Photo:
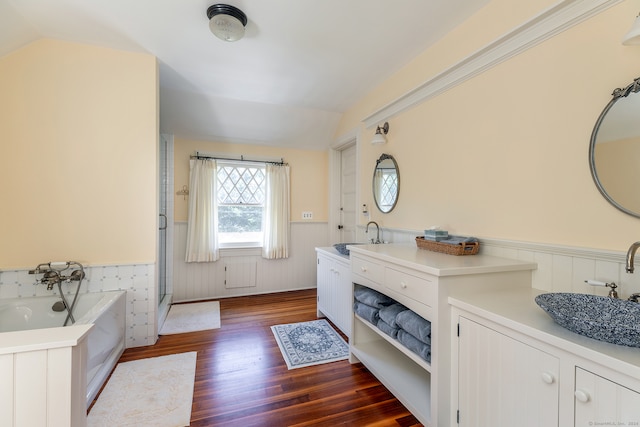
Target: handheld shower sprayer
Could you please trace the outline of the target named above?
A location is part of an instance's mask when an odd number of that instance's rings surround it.
[[[66,326],[69,320],[75,323],[73,312],[85,274],[83,265],[74,261],[66,261],[62,262],[52,262],[39,264],[34,270],[29,270],[29,274],[43,274],[42,279],[36,280],[35,284],[42,283],[47,285],[47,290],[52,290],[54,285],[58,284],[58,289],[61,299],[60,304],[54,304],[54,311],[62,311],[66,308],[68,313],[63,326]],[[62,282],[71,283],[73,280],[78,282],[76,289],[75,295],[71,304],[69,304],[62,289]],[[63,275],[62,272],[72,267],[70,266],[76,266],[79,268],[72,271],[67,275]]]

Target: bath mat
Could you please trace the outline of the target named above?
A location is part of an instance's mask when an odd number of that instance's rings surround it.
[[[288,368],[292,369],[347,359],[349,354],[349,347],[341,337],[329,324],[325,319],[314,321],[271,326],[271,328]]]
[[[161,335],[177,334],[181,333],[220,328],[220,310],[218,301],[211,301],[209,302],[178,304],[171,305],[168,315],[159,333]]]
[[[196,361],[196,351],[119,363],[87,417],[87,427],[139,426],[177,427],[190,425]]]

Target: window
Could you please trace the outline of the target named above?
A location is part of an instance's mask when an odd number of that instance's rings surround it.
[[[265,166],[259,164],[223,162],[219,161],[217,176],[218,228],[218,241],[221,246],[231,246],[241,244],[261,244],[263,237],[262,225],[265,196]]]
[[[395,169],[383,169],[381,175],[381,180],[379,187],[378,204],[383,212],[389,212],[395,203],[398,192],[398,176]]]

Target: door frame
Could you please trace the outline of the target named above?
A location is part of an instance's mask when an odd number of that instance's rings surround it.
[[[350,131],[335,140],[329,150],[329,219],[328,223],[330,244],[340,243],[340,234],[338,227],[340,220],[341,190],[340,184],[341,176],[341,151],[354,145],[356,148],[356,162],[355,166],[356,174],[356,205],[354,208],[356,213],[361,212],[357,207],[361,205],[360,190],[360,148],[361,132],[359,128]],[[359,223],[356,219],[356,234]]]

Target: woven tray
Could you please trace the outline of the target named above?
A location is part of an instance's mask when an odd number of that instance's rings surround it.
[[[461,243],[457,245],[426,240],[422,235],[415,238],[418,248],[452,255],[474,255],[478,253],[479,249],[479,242],[469,243]]]

